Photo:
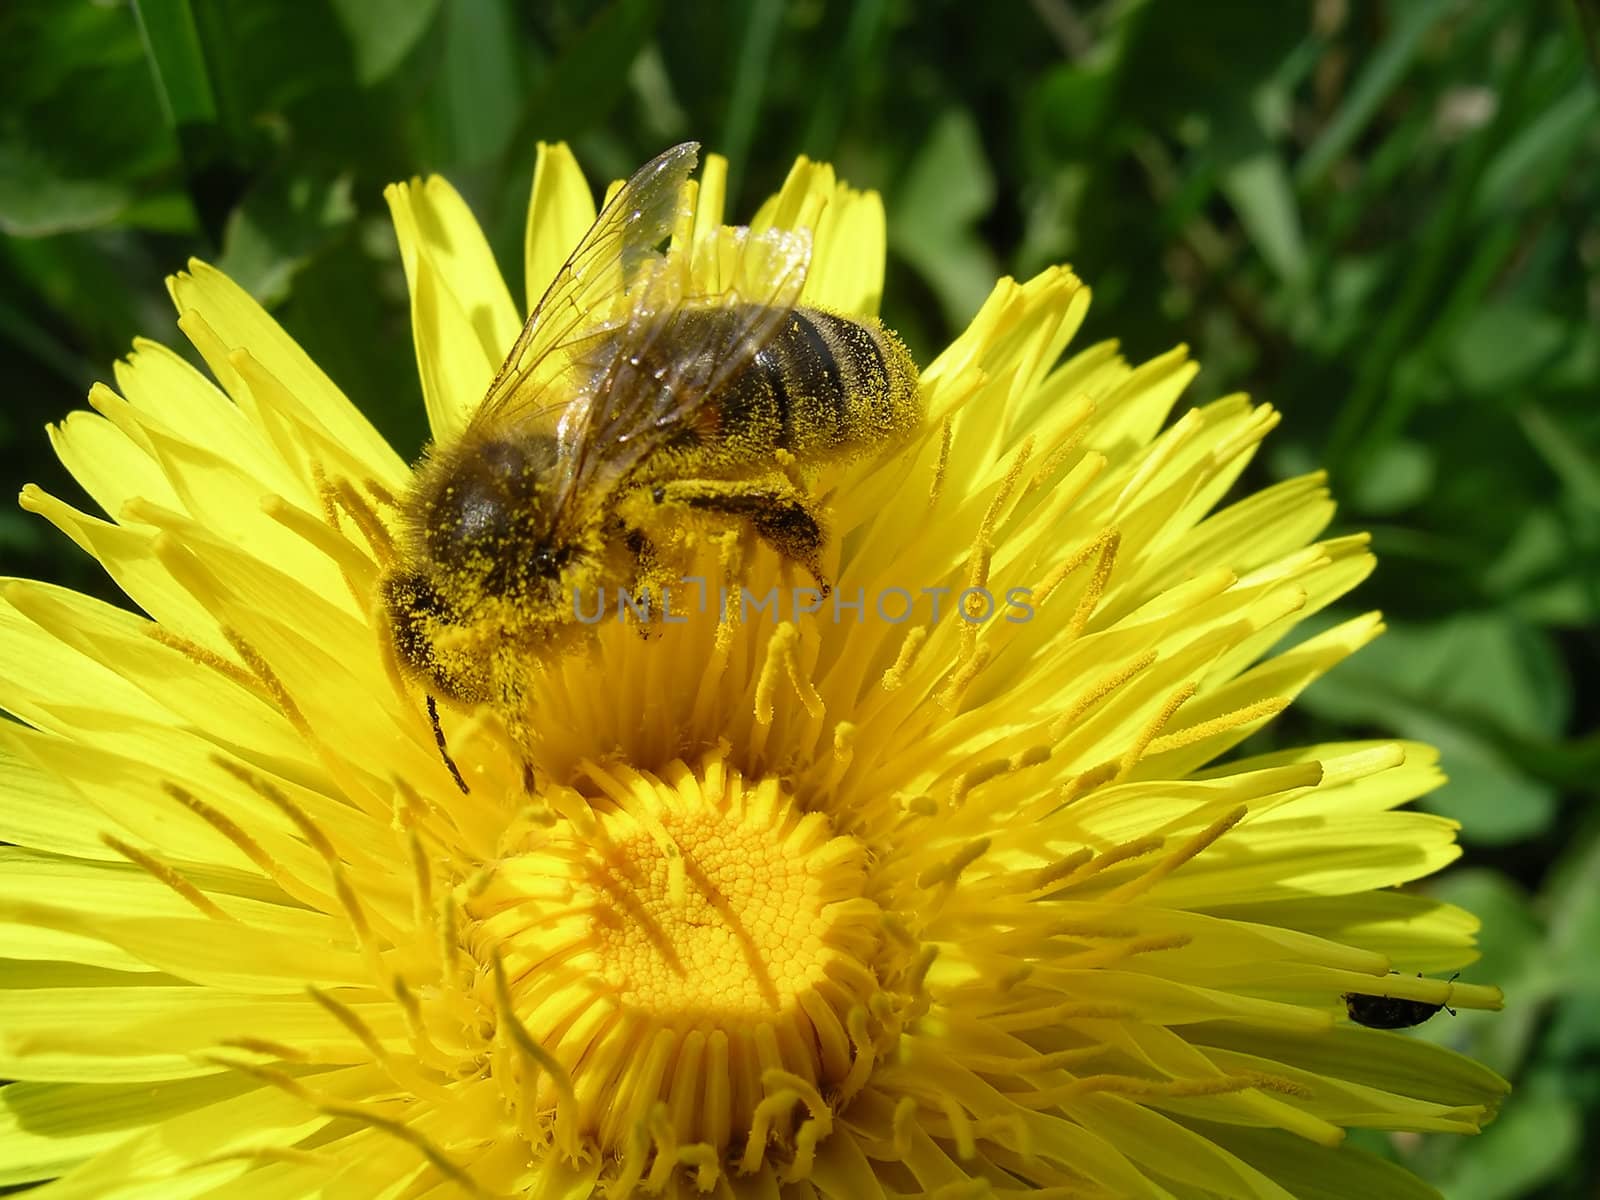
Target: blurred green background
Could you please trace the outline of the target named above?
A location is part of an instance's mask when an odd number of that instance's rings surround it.
[[[1382,566],[1345,614],[1381,606],[1392,632],[1316,687],[1269,734],[1275,744],[1396,732],[1440,745],[1453,782],[1422,804],[1462,821],[1463,862],[1430,885],[1482,915],[1484,959],[1466,977],[1505,986],[1507,1012],[1436,1019],[1419,1032],[1482,1057],[1517,1084],[1504,1116],[1479,1139],[1362,1137],[1362,1144],[1407,1164],[1453,1200],[1595,1196],[1600,1173],[1600,391],[1600,123],[1594,7],[1551,0],[923,3],[901,0],[749,0],[736,4],[475,0],[9,0],[0,19],[0,477],[80,496],[50,456],[41,426],[74,407],[137,333],[180,344],[161,280],[193,253],[219,263],[255,293],[408,454],[424,437],[402,274],[380,190],[388,181],[434,170],[450,176],[480,215],[514,281],[535,139],[569,139],[593,177],[621,177],[667,144],[693,137],[732,158],[731,212],[747,215],[801,152],[834,161],[850,181],[882,190],[890,213],[891,261],[885,315],[924,361],[973,311],[997,275],[1069,260],[1097,292],[1086,337],[1118,336],[1135,359],[1187,341],[1204,365],[1193,401],[1243,388],[1283,409],[1284,421],[1245,482],[1252,487],[1325,463],[1342,502],[1338,530],[1371,529]],[[109,594],[96,569],[37,519],[0,510],[5,570]]]

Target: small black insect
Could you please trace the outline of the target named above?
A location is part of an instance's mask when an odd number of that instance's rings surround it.
[[[1454,1016],[1456,1011],[1444,1003],[1436,1004],[1397,997],[1358,993],[1345,993],[1343,997],[1351,1020],[1367,1028],[1390,1030],[1415,1027],[1425,1022],[1443,1008]],[[1451,976],[1451,983],[1458,976]]]

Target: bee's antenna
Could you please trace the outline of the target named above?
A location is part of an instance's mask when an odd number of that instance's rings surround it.
[[[431,693],[426,695],[426,703],[438,752],[461,793],[465,795],[470,794],[470,790],[456,764],[448,751],[446,739],[442,727],[435,698]]]

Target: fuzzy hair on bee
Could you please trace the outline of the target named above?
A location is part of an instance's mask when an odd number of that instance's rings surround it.
[[[465,704],[513,702],[528,672],[590,633],[576,619],[572,597],[602,588],[653,589],[672,580],[694,529],[737,526],[812,576],[824,591],[825,514],[806,482],[817,467],[893,448],[922,424],[917,367],[898,337],[874,319],[799,304],[811,256],[810,231],[735,227],[719,230],[719,283],[708,285],[692,271],[690,248],[671,244],[672,231],[690,226],[688,182],[699,148],[690,142],[664,152],[633,175],[604,208],[532,312],[483,401],[460,432],[429,447],[404,498],[398,559],[380,591],[398,662],[432,694]]]

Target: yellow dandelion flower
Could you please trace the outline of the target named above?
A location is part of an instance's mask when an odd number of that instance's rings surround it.
[[[926,425],[911,445],[826,478],[829,597],[809,592],[768,550],[728,535],[699,544],[702,596],[651,638],[606,619],[587,646],[530,675],[521,742],[496,712],[448,708],[439,726],[463,786],[451,777],[417,687],[395,667],[378,594],[410,470],[302,350],[228,278],[197,262],[170,283],[181,325],[216,380],[146,341],[50,437],[105,519],[28,487],[22,500],[98,559],[144,615],[26,580],[4,584],[0,831],[8,880],[1,903],[0,1077],[0,1184],[55,1179],[49,1197],[730,1197],[736,1200],[956,1200],[971,1197],[1289,1197],[1432,1194],[1398,1169],[1340,1146],[1348,1129],[1475,1132],[1505,1087],[1489,1070],[1439,1047],[1351,1021],[1345,996],[1490,1008],[1499,992],[1447,977],[1472,959],[1473,918],[1403,886],[1455,858],[1452,823],[1401,807],[1441,781],[1429,748],[1391,742],[1327,745],[1216,764],[1313,679],[1379,633],[1375,614],[1272,653],[1296,623],[1354,587],[1373,565],[1363,537],[1317,540],[1333,511],[1320,475],[1288,481],[1214,511],[1276,418],[1237,395],[1167,418],[1194,371],[1181,349],[1132,367],[1107,343],[1064,355],[1089,299],[1069,270],[999,284],[968,330],[922,372]],[[542,150],[528,214],[525,303],[514,302],[466,205],[438,178],[391,189],[428,412],[438,438],[462,428],[546,284],[596,215],[588,184],[560,146]],[[879,201],[804,160],[752,224],[814,232],[805,303],[873,315],[883,285],[884,219]],[[723,163],[712,158],[697,185],[694,246],[721,226]]]

